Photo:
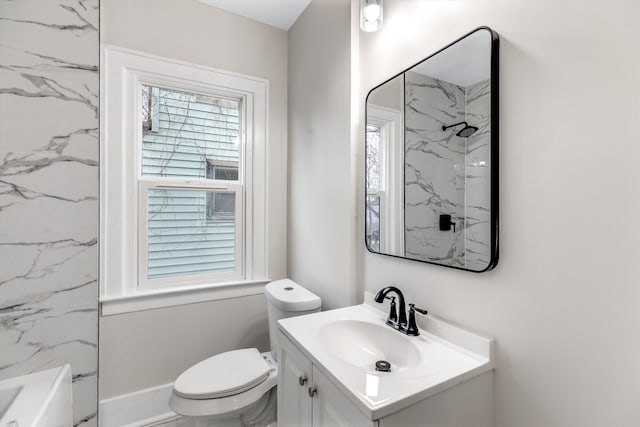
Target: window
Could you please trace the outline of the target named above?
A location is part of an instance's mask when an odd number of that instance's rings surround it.
[[[400,111],[368,104],[367,109],[366,144],[366,188],[365,239],[368,249],[377,252],[404,253],[403,218],[403,209],[401,197],[404,193],[403,189],[404,153],[402,134],[402,116]],[[400,224],[393,227],[389,224]]]
[[[251,285],[266,282],[265,217],[266,81],[227,73],[108,47],[104,52],[106,65],[105,84],[103,149],[101,167],[101,302],[116,300],[177,292],[183,295],[187,290],[224,289],[226,298],[231,287],[252,293],[260,288]],[[175,296],[173,302],[163,298],[162,306],[185,302],[183,296]]]
[[[367,173],[366,180],[366,210],[365,215],[366,233],[365,237],[367,246],[371,251],[380,252],[380,211],[381,199],[384,199],[385,192],[381,184],[381,171],[383,164],[381,160],[381,146],[380,142],[382,130],[381,126],[377,125],[367,125],[366,130],[366,169]]]
[[[151,110],[142,115],[141,129],[139,190],[141,218],[146,218],[146,224],[140,224],[140,241],[147,244],[139,249],[139,287],[176,286],[175,277],[206,281],[236,280],[242,278],[242,233],[244,214],[241,201],[244,187],[240,178],[238,165],[242,159],[242,99],[231,99],[212,95],[204,96],[193,92],[141,83],[141,111]]]

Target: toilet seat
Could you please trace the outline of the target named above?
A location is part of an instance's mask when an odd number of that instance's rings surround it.
[[[178,379],[174,385],[174,389],[169,402],[170,408],[179,415],[195,417],[202,416],[233,416],[240,413],[263,398],[277,383],[277,365],[271,353],[259,353],[257,349],[243,349],[220,354],[199,363],[208,361],[214,358],[218,358],[215,364],[220,369],[226,369],[226,373],[232,377],[240,371],[239,359],[233,356],[227,356],[231,353],[241,352],[242,358],[248,359],[249,366],[255,362],[260,368],[260,360],[269,367],[266,377],[259,376],[253,381],[246,381],[251,375],[245,376],[242,381],[238,381],[230,386],[225,391],[218,381],[218,389],[210,387],[206,390],[204,385],[198,389],[185,388],[183,383],[182,388],[176,387]],[[203,398],[204,395],[211,395],[212,391],[219,396],[221,392],[226,392],[224,397]],[[231,365],[225,365],[220,361],[228,358],[232,359]],[[196,365],[183,373],[182,377],[198,365]],[[203,382],[212,378],[199,378]],[[236,367],[234,372],[230,370],[232,365]],[[244,387],[237,386],[244,382]],[[230,394],[232,389],[236,394]],[[193,370],[194,375],[199,371]],[[250,388],[247,384],[254,384]]]
[[[178,396],[188,399],[216,399],[236,395],[252,388],[265,381],[274,367],[269,364],[256,348],[248,348],[218,354],[198,363],[185,371],[175,382],[174,391]]]

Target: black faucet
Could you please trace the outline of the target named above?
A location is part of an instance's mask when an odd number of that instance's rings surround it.
[[[389,286],[381,289],[375,296],[374,301],[381,304],[385,298],[389,298],[387,296],[388,292],[393,292],[397,295],[399,303],[399,309],[397,317],[396,315],[395,299],[392,298],[390,313],[386,323],[398,330],[402,330],[399,328],[406,328],[407,322],[404,297],[401,291],[397,288],[393,286]]]
[[[389,286],[381,289],[374,297],[374,301],[381,304],[386,299],[391,299],[390,312],[386,324],[401,332],[411,336],[419,336],[419,330],[416,323],[415,314],[416,311],[424,315],[428,314],[426,310],[418,308],[413,304],[409,304],[410,308],[409,313],[409,320],[407,323],[407,317],[405,307],[405,301],[402,292],[397,288],[393,286]],[[397,295],[399,303],[399,309],[396,313],[396,308],[395,297],[387,297],[388,292],[393,292]]]

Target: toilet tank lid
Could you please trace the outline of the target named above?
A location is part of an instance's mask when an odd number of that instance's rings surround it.
[[[269,302],[284,311],[295,312],[313,310],[320,308],[321,304],[321,299],[316,295],[309,291],[290,279],[282,279],[271,282],[265,286],[265,293]]]

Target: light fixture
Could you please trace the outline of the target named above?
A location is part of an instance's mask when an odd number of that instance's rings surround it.
[[[360,0],[360,26],[363,31],[368,32],[373,32],[379,30],[383,24],[383,0]]]

